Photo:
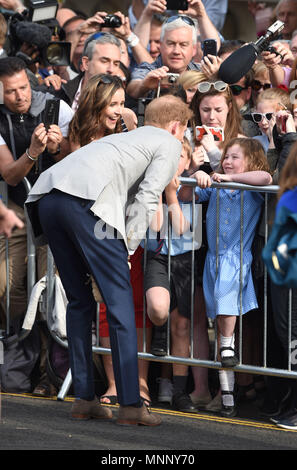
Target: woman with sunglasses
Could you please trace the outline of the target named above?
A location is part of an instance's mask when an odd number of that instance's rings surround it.
[[[123,132],[137,127],[137,119],[131,118],[131,111],[124,108],[125,98],[125,93],[123,81],[119,77],[109,75],[99,74],[90,78],[80,97],[78,108],[69,127],[69,139],[72,151],[76,150],[82,146],[87,144],[94,140],[98,140],[109,134]],[[138,332],[142,331],[142,320],[143,316],[142,309],[143,302],[142,291],[142,281],[141,254],[140,250],[137,250],[131,259],[131,280],[133,288],[135,302],[136,320]],[[117,403],[117,396],[112,364],[111,356],[104,354],[103,359],[104,366],[108,381],[108,387],[104,395],[100,400],[102,403],[113,404]],[[99,333],[101,347],[110,348],[109,335],[109,331],[106,316],[105,305],[101,303],[100,308],[100,316]],[[150,404],[149,392],[147,384],[148,362],[139,360],[139,379],[141,390],[141,394],[146,403]],[[96,286],[93,283],[93,289],[94,295],[97,301],[102,302]],[[149,336],[149,330],[147,333],[147,341]],[[140,337],[139,341],[142,344]]]
[[[264,90],[271,88],[271,82],[269,74],[269,70],[266,66],[262,61],[259,61],[258,63],[254,65],[253,70],[254,75],[251,83],[252,95],[252,102],[254,108],[256,105],[258,95]]]
[[[205,163],[205,170],[209,173],[219,167],[223,145],[232,138],[242,136],[241,124],[241,118],[232,93],[229,86],[225,83],[221,81],[208,81],[206,80],[199,83],[195,94],[192,100],[190,107],[194,111],[194,116],[191,122],[191,128],[188,130],[187,137],[191,139],[193,146],[203,154]],[[216,139],[209,128],[218,128],[222,130],[223,141]],[[196,135],[196,126],[201,126],[205,129],[206,133],[201,140],[197,140]]]

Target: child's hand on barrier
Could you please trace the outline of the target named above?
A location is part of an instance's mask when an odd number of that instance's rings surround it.
[[[198,186],[202,188],[206,188],[211,186],[212,182],[210,176],[206,173],[200,170],[193,175],[197,181]]]
[[[212,181],[220,183],[221,182],[228,182],[232,181],[232,179],[231,175],[227,174],[213,173],[212,177]]]

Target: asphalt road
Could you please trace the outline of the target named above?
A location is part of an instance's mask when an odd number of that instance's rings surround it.
[[[138,452],[153,451],[158,452],[183,451],[200,459],[202,451],[225,450],[297,450],[297,436],[296,432],[282,430],[267,421],[251,419],[246,416],[230,419],[223,418],[205,413],[194,415],[181,413],[170,410],[153,408],[153,412],[161,413],[163,422],[161,426],[155,428],[139,426],[133,426],[125,427],[116,425],[115,419],[110,422],[100,422],[96,420],[78,421],[70,419],[70,413],[72,398],[67,398],[63,402],[52,399],[43,399],[25,396],[1,394],[0,450],[46,450],[97,451],[96,459],[111,458],[111,451],[115,451],[117,455],[129,450],[131,455]],[[117,406],[112,406],[115,418],[117,414]],[[148,464],[156,463],[149,460]],[[216,457],[211,453],[212,458]]]

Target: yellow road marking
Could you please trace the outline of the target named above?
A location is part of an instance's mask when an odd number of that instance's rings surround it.
[[[207,421],[218,422],[216,423],[234,424],[261,429],[271,430],[276,431],[297,432],[297,431],[284,429],[276,426],[277,425],[258,421],[251,421],[244,418],[227,418],[214,415],[195,413],[185,413],[178,411],[168,409],[152,408],[150,409],[154,412],[170,416],[183,417]],[[17,394],[0,392],[0,398],[2,394],[3,395],[19,397],[45,400],[58,401],[56,397],[38,397],[31,394]],[[64,401],[70,402],[74,401],[74,397],[65,397]],[[104,406],[115,408],[119,408],[119,405],[113,405],[105,404]]]

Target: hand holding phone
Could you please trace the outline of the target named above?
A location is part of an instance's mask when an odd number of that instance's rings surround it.
[[[208,134],[207,130],[208,129],[209,131],[213,136],[215,141],[220,141],[220,142],[224,140],[224,133],[222,128],[211,127],[207,127],[207,129],[206,128],[205,126],[196,126],[196,140],[201,141],[203,137],[203,136]]]
[[[188,0],[167,0],[167,10],[182,10],[184,11],[188,9]]]

